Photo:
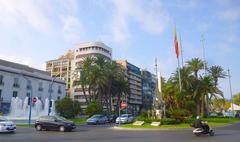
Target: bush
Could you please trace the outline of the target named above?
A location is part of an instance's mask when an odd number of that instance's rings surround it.
[[[0,116],[3,116],[3,112],[0,112]]]
[[[161,119],[161,125],[166,125],[177,124],[182,123],[180,121],[172,118],[165,118]]]
[[[182,109],[175,109],[173,110],[172,110],[168,113],[170,113],[170,118],[173,118],[181,122],[184,122],[186,118],[187,118],[189,114],[188,110]]]
[[[56,102],[56,110],[58,114],[59,112],[60,116],[62,116],[68,118],[73,118],[80,113],[80,103],[77,101],[73,101],[68,97],[64,97],[64,98]]]
[[[93,114],[98,114],[103,112],[103,109],[100,103],[96,101],[93,101],[89,103],[86,109],[85,113],[90,116],[95,115]]]

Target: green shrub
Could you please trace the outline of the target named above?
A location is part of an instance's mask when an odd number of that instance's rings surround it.
[[[172,118],[165,118],[161,119],[161,125],[166,125],[177,124],[182,123],[180,121]]]
[[[98,114],[103,112],[103,109],[100,103],[96,101],[93,101],[89,103],[86,109],[85,113],[90,116],[95,115],[93,114]]]
[[[168,113],[170,113],[170,118],[173,118],[181,122],[184,122],[187,117],[188,117],[189,113],[189,111],[184,109],[175,109],[173,110],[172,110]]]
[[[3,112],[0,112],[0,116],[3,116]]]
[[[68,97],[64,97],[64,98],[58,101],[56,101],[56,109],[57,113],[61,114],[59,115],[67,118],[73,118],[80,113],[80,103],[77,101],[71,101],[73,100]]]

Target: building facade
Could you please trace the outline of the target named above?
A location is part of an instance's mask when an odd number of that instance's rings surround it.
[[[73,50],[69,50],[66,54],[58,58],[59,59],[51,60],[46,62],[46,70],[52,77],[56,77],[60,79],[65,81],[66,85],[66,95],[70,96],[71,91],[70,93],[72,87],[71,86],[72,79],[71,75],[73,71],[72,70],[72,65],[74,57],[74,52]]]
[[[132,64],[125,60],[117,60],[116,62],[121,65],[122,65],[126,72],[126,77],[128,81],[130,90],[130,94],[127,94],[126,100],[127,106],[127,112],[135,115],[139,113],[142,105],[142,81],[140,68]]]
[[[142,70],[141,72],[142,78],[142,100],[143,104],[142,105],[142,110],[140,111],[147,111],[152,109],[153,107],[153,100],[155,97],[156,80],[156,76],[151,73],[150,72],[146,70]]]
[[[112,59],[112,49],[103,43],[101,42],[86,42],[88,43],[77,44],[75,47],[74,54],[74,58],[73,62],[72,67],[74,70],[82,65],[85,58],[90,56],[92,57],[96,57],[97,55],[101,55],[105,57],[110,60]],[[80,86],[78,86],[72,88],[72,94],[71,98],[75,99],[73,100],[78,100],[81,104],[81,106],[84,110],[87,106],[86,101],[82,90]],[[86,91],[86,95],[88,95],[88,91]],[[73,80],[72,83],[73,85]]]
[[[0,60],[0,111],[6,113],[8,113],[10,108],[11,100],[14,96],[14,98],[18,98],[22,100],[28,96],[31,95],[33,98],[36,97],[44,102],[45,99],[49,97],[51,91],[51,98],[54,100],[60,99],[64,97],[65,95],[65,82],[62,80],[54,78],[51,77],[47,72],[35,69],[28,66],[11,62],[6,61],[4,60]]]

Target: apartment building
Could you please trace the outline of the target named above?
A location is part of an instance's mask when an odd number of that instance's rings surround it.
[[[89,56],[96,57],[97,55],[101,55],[105,57],[106,57],[106,59],[112,60],[112,49],[103,43],[101,42],[89,42],[85,43],[77,44],[75,47],[74,54],[74,58],[72,66],[73,69],[75,69],[81,66],[83,62],[84,58],[89,57]],[[86,101],[81,88],[82,87],[78,86],[73,88],[72,89],[72,96],[71,96],[74,100],[78,100],[81,104],[81,106],[83,109],[87,107]]]
[[[72,78],[71,80],[71,74],[73,73],[72,66],[73,61],[74,57],[74,52],[73,50],[69,50],[66,54],[61,56],[57,59],[48,61],[46,63],[46,70],[52,77],[56,78],[56,77],[65,81],[66,85],[66,93],[69,97],[70,95]]]
[[[128,81],[130,89],[130,94],[127,94],[126,101],[127,105],[127,109],[128,113],[138,114],[141,108],[142,104],[142,81],[140,68],[130,63],[126,60],[117,60],[116,62],[121,65],[122,65],[126,72],[126,77]]]

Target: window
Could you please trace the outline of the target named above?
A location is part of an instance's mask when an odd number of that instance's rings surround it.
[[[13,97],[16,98],[18,93],[17,91],[13,91]]]
[[[39,91],[43,91],[43,83],[41,82],[40,81],[38,89]]]
[[[52,84],[50,82],[49,87],[48,93],[49,91],[49,93],[53,93]]]
[[[29,80],[27,80],[27,84],[26,88],[29,90],[32,88],[31,83],[31,81]]]
[[[30,93],[28,91],[26,94],[27,97],[30,97]]]
[[[57,100],[60,100],[60,96],[59,97],[58,95]]]
[[[62,94],[61,86],[58,86],[58,94]]]
[[[0,88],[0,101],[2,97],[2,90]]]
[[[14,80],[13,87],[18,88],[20,87],[19,82],[19,78],[14,78]]]
[[[0,85],[4,85],[3,79],[3,75],[0,75]]]

